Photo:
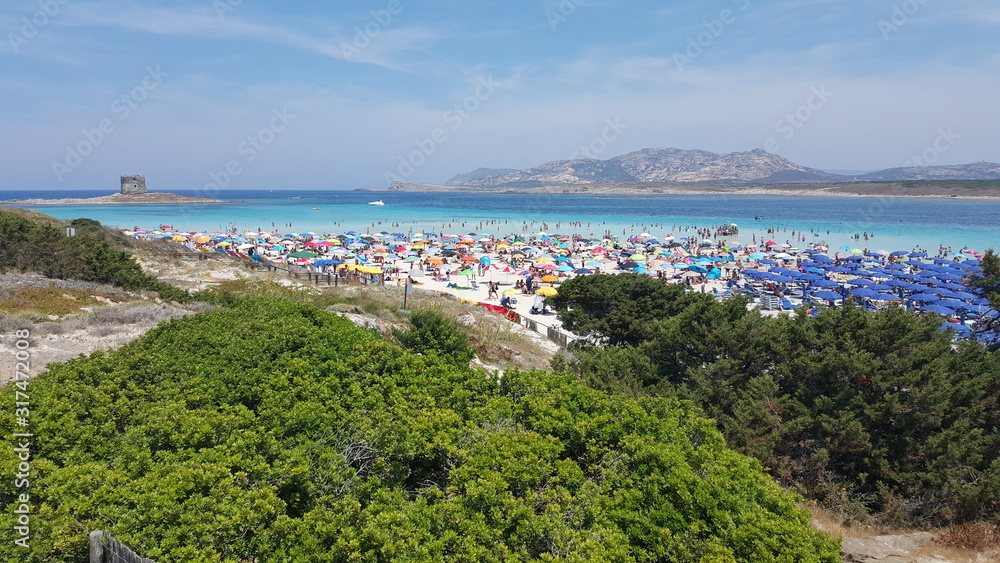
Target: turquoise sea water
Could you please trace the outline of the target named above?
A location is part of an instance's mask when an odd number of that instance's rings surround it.
[[[827,243],[833,250],[842,246],[887,250],[923,248],[936,253],[939,246],[980,249],[1000,248],[1000,201],[916,198],[855,198],[750,196],[649,196],[637,197],[440,193],[400,193],[274,190],[262,191],[221,192],[216,197],[234,202],[222,204],[112,206],[28,206],[61,219],[86,217],[127,230],[137,226],[146,231],[165,224],[182,231],[219,231],[229,228],[304,233],[382,232],[510,233],[519,232],[577,233],[589,236],[615,235],[621,237],[647,232],[656,236],[693,234],[692,226],[711,227],[730,222],[740,224],[739,242],[773,240],[803,247],[810,242]],[[109,192],[56,191],[0,192],[0,199],[75,197],[92,197]],[[868,241],[851,238],[856,233],[875,233]],[[195,191],[170,190],[181,195],[206,195]],[[369,201],[384,199],[385,206],[368,205]],[[805,242],[792,236],[792,231],[804,234]]]

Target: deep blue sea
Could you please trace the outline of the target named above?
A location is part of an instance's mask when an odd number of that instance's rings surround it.
[[[730,222],[739,224],[741,243],[771,239],[801,248],[810,242],[823,242],[836,249],[842,246],[883,250],[923,248],[936,254],[939,246],[982,250],[989,248],[1000,249],[1000,200],[972,200],[916,198],[802,197],[713,195],[614,196],[412,193],[334,191],[261,190],[257,191],[222,191],[215,197],[233,202],[221,204],[109,206],[28,206],[61,219],[86,217],[127,230],[137,226],[146,231],[165,224],[182,231],[218,231],[234,227],[242,231],[259,229],[284,233],[403,232],[487,233],[496,235],[518,232],[578,233],[587,236],[615,235],[621,237],[648,232],[657,237],[693,233],[692,227],[711,227]],[[108,191],[33,191],[0,191],[0,199],[91,197],[113,193]],[[198,190],[168,190],[176,194],[205,196]],[[867,240],[851,238],[860,233],[875,234]],[[368,205],[370,201],[382,199],[385,206]]]

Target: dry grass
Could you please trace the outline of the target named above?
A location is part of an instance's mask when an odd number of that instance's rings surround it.
[[[499,366],[525,369],[538,368],[547,369],[554,353],[552,348],[545,346],[536,338],[530,336],[525,329],[496,314],[476,305],[462,302],[450,296],[426,291],[417,291],[407,297],[407,309],[403,309],[403,288],[388,286],[352,286],[339,288],[324,288],[323,296],[356,307],[366,313],[394,323],[408,323],[410,311],[427,309],[436,311],[455,322],[467,337],[482,362]]]
[[[935,542],[943,546],[955,548],[972,549],[1000,548],[1000,526],[983,522],[978,522],[953,526],[938,534]]]
[[[54,287],[24,287],[0,290],[0,313],[11,315],[42,316],[46,317],[51,315],[60,317],[80,311],[84,308],[122,302],[130,299],[122,292],[69,289]]]
[[[820,507],[813,502],[804,502],[798,506],[810,512],[812,516],[811,521],[813,527],[835,537],[854,538],[866,538],[881,535],[888,535],[905,532],[880,526],[865,524],[861,524],[839,517],[834,512]]]
[[[952,527],[941,530],[930,530],[934,535],[934,541],[907,554],[915,561],[946,561],[950,563],[1000,563],[1000,526],[986,523],[972,523]],[[905,535],[915,531],[875,525],[861,525],[844,520],[830,511],[819,507],[814,503],[803,503],[799,506],[809,511],[812,516],[811,522],[813,527],[835,537],[865,539],[886,535]]]

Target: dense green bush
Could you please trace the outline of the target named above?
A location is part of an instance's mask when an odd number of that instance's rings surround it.
[[[808,513],[794,507],[795,497],[781,490],[754,460],[727,449],[717,429],[678,399],[620,399],[586,387],[568,376],[510,371],[500,380],[432,354],[416,356],[330,313],[282,299],[267,299],[179,319],[163,325],[117,351],[59,364],[30,383],[32,433],[31,550],[0,542],[1,560],[85,562],[87,530],[105,529],[146,556],[163,562],[505,561],[838,562],[838,543],[808,527]],[[12,530],[13,479],[0,479],[0,527]],[[0,429],[9,437],[14,430],[11,408],[0,411]],[[0,472],[13,476],[17,459],[4,454]],[[14,385],[2,392],[8,405],[13,403]]]
[[[410,318],[411,328],[407,330],[397,330],[392,333],[403,346],[419,354],[436,354],[460,366],[467,366],[474,356],[474,351],[467,338],[452,321],[439,312],[429,309],[413,311]]]
[[[69,238],[59,226],[29,219],[9,210],[0,210],[0,272],[11,270],[39,272],[50,278],[79,280],[106,283],[134,291],[148,290],[158,292],[163,299],[189,301],[188,293],[144,273],[128,252],[123,251],[114,234],[92,219],[76,219],[70,223],[78,233]]]
[[[874,513],[889,521],[918,524],[1000,518],[1000,357],[972,339],[955,344],[950,334],[939,330],[939,316],[918,317],[898,307],[874,313],[850,305],[809,318],[803,314],[773,318],[748,310],[742,299],[717,302],[700,294],[691,294],[679,312],[673,303],[644,313],[646,337],[638,344],[574,349],[575,361],[558,360],[554,368],[574,373],[589,384],[609,391],[686,398],[717,422],[731,447],[761,461],[780,481],[806,495],[861,518]],[[614,316],[614,311],[592,314],[589,304],[606,300],[602,293],[615,291],[616,280],[594,281],[564,282],[555,307],[578,316],[576,326],[602,331],[602,320]],[[623,281],[626,291],[635,291],[634,281]],[[656,303],[652,295],[643,302]]]

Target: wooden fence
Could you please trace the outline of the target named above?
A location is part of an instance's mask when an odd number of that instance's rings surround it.
[[[102,531],[92,531],[89,536],[90,542],[90,555],[89,559],[90,563],[155,563],[153,560],[139,556],[126,546],[106,532]]]

